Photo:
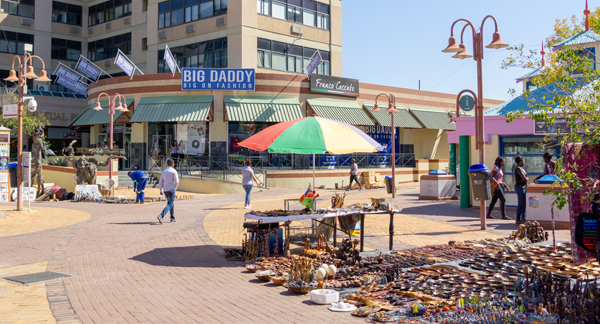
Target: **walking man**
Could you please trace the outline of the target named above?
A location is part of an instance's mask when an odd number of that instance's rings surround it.
[[[167,200],[167,204],[166,206],[158,217],[160,224],[163,224],[163,218],[169,210],[170,212],[171,223],[177,222],[174,215],[174,208],[175,192],[179,184],[179,180],[177,172],[174,168],[174,161],[170,157],[167,161],[167,168],[162,171],[160,180],[159,181],[159,186],[160,194],[166,196]]]
[[[148,176],[145,172],[138,170],[133,171],[128,171],[128,175],[132,180],[134,184],[134,189],[133,189],[136,194],[136,204],[139,203],[144,204],[145,200],[145,188],[148,180]]]
[[[356,181],[359,186],[359,191],[361,191],[363,190],[362,186],[358,180],[358,167],[356,163],[356,161],[354,158],[351,160],[352,166],[351,164],[350,175],[350,181],[348,186],[346,190],[347,191],[351,190],[351,188],[354,180],[355,181]]]

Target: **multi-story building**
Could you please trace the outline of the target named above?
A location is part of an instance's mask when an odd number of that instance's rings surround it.
[[[328,93],[312,89],[303,69],[317,50],[322,60],[314,73],[335,78],[343,77],[342,34],[342,0],[104,0],[83,1],[1,0],[4,11],[1,15],[2,27],[14,39],[14,45],[4,46],[0,42],[0,52],[20,53],[24,41],[33,43],[35,53],[53,68],[60,62],[74,65],[81,54],[112,76],[105,75],[96,83],[90,84],[87,109],[71,121],[71,127],[81,132],[89,128],[89,141],[82,144],[86,146],[106,141],[108,117],[105,110],[98,112],[91,110],[100,92],[126,95],[130,112],[116,115],[115,138],[118,145],[135,151],[126,167],[148,168],[152,156],[167,155],[172,141],[183,136],[183,129],[202,129],[202,154],[217,154],[246,153],[236,143],[274,123],[314,114],[348,122],[383,138],[381,127],[366,126],[390,126],[390,120],[371,112],[376,95],[382,92],[395,93],[400,111],[396,125],[399,129],[399,151],[412,154],[418,159],[448,159],[448,148],[439,144],[445,142],[445,131],[454,128],[446,112],[454,107],[455,95],[359,83],[354,79],[357,92],[353,94]],[[171,49],[179,67],[220,68],[251,68],[256,70],[256,91],[231,90],[223,91],[181,91],[181,74],[172,75],[164,59],[166,45]],[[126,76],[113,61],[119,49],[146,75]],[[0,53],[1,73],[8,73],[10,54]],[[39,84],[53,91],[68,91],[58,84]],[[39,85],[33,81],[32,90]]]

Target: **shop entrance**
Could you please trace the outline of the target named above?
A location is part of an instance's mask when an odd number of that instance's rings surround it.
[[[113,125],[113,139],[114,143],[113,148],[125,149],[125,154],[126,160],[119,159],[119,170],[126,170],[130,169],[130,155],[131,133],[131,126],[126,124],[121,124],[117,125]],[[101,133],[97,134],[97,143],[100,144],[100,148],[104,148],[104,143],[106,142],[108,147],[109,138],[109,134],[107,130],[108,129],[107,125],[103,125]]]

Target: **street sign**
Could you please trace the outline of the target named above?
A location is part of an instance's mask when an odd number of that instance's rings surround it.
[[[22,178],[25,182],[26,179],[28,182],[28,186],[31,186],[31,179],[30,181],[31,175],[31,152],[23,152],[22,155]]]
[[[115,64],[119,66],[128,76],[132,76],[135,71],[135,66],[128,60],[126,56],[119,51],[115,60]]]
[[[473,110],[475,106],[475,101],[473,97],[469,95],[464,95],[460,98],[459,105],[461,109],[468,112],[469,111]]]
[[[12,104],[8,105],[3,105],[3,118],[17,118],[18,116],[18,104]]]

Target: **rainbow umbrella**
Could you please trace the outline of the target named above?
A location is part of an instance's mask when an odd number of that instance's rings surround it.
[[[271,126],[243,141],[238,145],[257,151],[267,151],[271,153],[284,153],[313,154],[313,189],[314,185],[315,154],[322,154],[326,153],[335,154],[364,153],[376,152],[382,150],[383,146],[359,129],[354,126],[340,121],[323,118],[314,115],[312,116],[284,122]]]

